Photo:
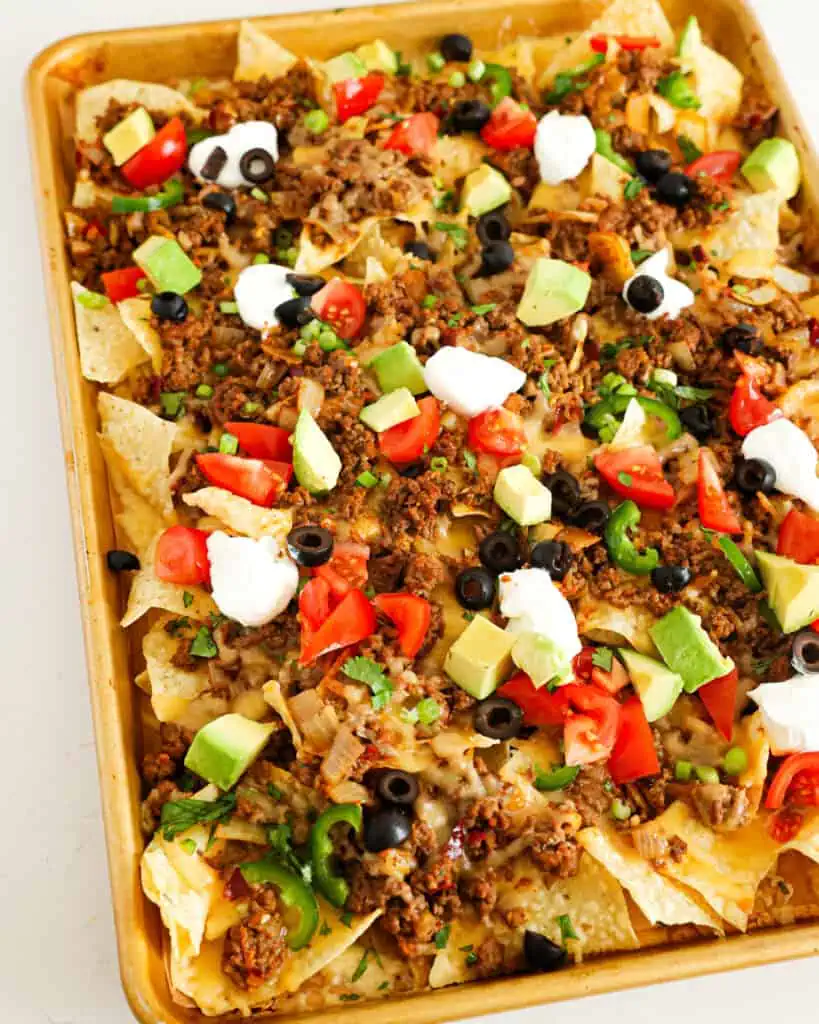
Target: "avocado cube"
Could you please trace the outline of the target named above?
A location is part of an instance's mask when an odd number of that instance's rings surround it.
[[[134,261],[144,272],[158,292],[168,291],[182,295],[194,288],[200,283],[202,275],[199,269],[186,254],[176,240],[158,235],[152,235],[133,254]]]
[[[208,723],[197,732],[185,758],[185,767],[223,790],[231,789],[264,748],[274,729],[274,724],[262,724],[235,713],[229,713]]]
[[[530,271],[517,312],[518,318],[528,326],[545,326],[565,318],[583,309],[591,286],[591,276],[579,268],[562,260],[538,258]]]
[[[683,678],[668,668],[658,660],[628,649],[619,649],[618,652],[629,674],[630,679],[640,697],[647,720],[653,722],[669,713],[683,690]]]
[[[689,693],[695,692],[699,687],[730,672],[734,662],[723,656],[701,625],[701,619],[683,606],[677,606],[651,627],[650,634],[666,665],[675,673],[682,677],[684,690]]]
[[[528,467],[522,464],[502,468],[496,479],[493,495],[495,501],[509,517],[522,526],[531,526],[548,520],[551,515],[552,499],[550,490],[536,478]]]
[[[373,403],[364,407],[359,415],[360,420],[375,431],[380,433],[419,415],[420,410],[411,392],[404,386],[383,396]]]
[[[743,163],[741,169],[743,175],[757,193],[775,189],[781,193],[784,199],[791,199],[800,188],[801,170],[798,152],[791,141],[781,138],[771,138],[760,142]]]
[[[363,77],[367,75],[367,67],[361,58],[352,52],[347,51],[324,63],[322,67],[331,85],[341,81]]]
[[[756,556],[765,587],[768,592],[768,602],[775,614],[784,633],[792,633],[806,626],[819,616],[819,566],[799,564],[790,559],[765,552],[756,552]]]
[[[489,696],[512,669],[511,651],[517,639],[515,635],[503,630],[481,615],[477,615],[452,645],[445,658],[444,670],[457,685],[477,699],[482,700]]]
[[[342,466],[341,460],[328,439],[307,410],[301,410],[293,435],[293,466],[295,475],[299,483],[309,492],[313,494],[325,493],[336,485]]]
[[[400,388],[406,388],[414,395],[420,394],[428,390],[423,374],[423,369],[414,347],[403,341],[392,346],[374,358],[369,364],[376,374],[381,391],[387,394]]]
[[[398,69],[398,59],[394,50],[382,39],[377,39],[372,42],[358,47],[355,54],[363,63],[367,71],[381,71],[394,75]]]
[[[461,193],[461,209],[467,211],[472,217],[479,217],[505,204],[510,200],[512,193],[511,186],[502,173],[486,163],[466,176]]]
[[[103,136],[103,144],[111,154],[116,166],[122,165],[152,140],[155,134],[155,129],[151,118],[146,109],[139,107],[123,119]]]

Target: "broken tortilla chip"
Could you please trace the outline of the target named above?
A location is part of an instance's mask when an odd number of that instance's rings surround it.
[[[163,923],[169,932],[173,957],[181,962],[186,962],[199,954],[203,942],[211,895],[209,888],[197,889],[186,882],[177,871],[169,858],[167,849],[169,845],[157,834],[144,852],[141,861],[141,878],[143,890],[150,900],[158,906]],[[194,852],[190,858],[199,856]]]
[[[105,114],[111,102],[125,106],[141,106],[148,110],[170,114],[184,113],[197,122],[201,121],[208,113],[193,104],[180,92],[165,85],[124,79],[114,79],[82,90],[77,96],[76,107],[76,126],[75,135],[78,141],[93,142],[98,138],[97,120]]]
[[[377,222],[377,218],[369,217],[354,225],[348,223],[343,237],[335,238],[321,225],[305,221],[299,240],[298,255],[294,269],[296,273],[315,274],[327,269],[350,255],[370,228]]]
[[[648,612],[635,606],[620,610],[609,603],[593,599],[582,604],[577,613],[578,628],[581,634],[587,638],[605,644],[622,647],[623,642],[641,653],[651,656],[656,654],[656,649],[649,632],[656,619]]]
[[[254,26],[252,22],[245,20],[240,22],[237,44],[238,51],[237,62],[233,78],[238,81],[256,81],[264,76],[272,80],[284,76],[297,61],[297,57],[259,29]]]
[[[74,303],[74,311],[82,375],[88,380],[100,383],[117,384],[139,365],[147,361],[146,351],[122,318],[116,306],[106,300],[101,306],[88,306],[83,303],[82,297],[94,294],[77,282],[72,282],[71,287]]]
[[[768,254],[771,264],[775,261],[776,251],[779,244],[779,209],[783,198],[776,190],[737,197],[734,208],[729,217],[701,242],[714,260],[727,261],[741,252],[751,250]]]
[[[281,718],[291,735],[296,751],[300,750],[302,746],[302,737],[290,710],[280,684],[277,680],[271,680],[264,684],[262,689],[265,701],[272,707]]]
[[[183,501],[190,506],[197,507],[209,515],[219,518],[231,531],[256,539],[267,536],[274,537],[283,546],[292,526],[292,514],[291,510],[270,509],[255,505],[246,499],[218,487],[206,487],[194,492],[182,495]]]
[[[163,360],[161,338],[159,334],[151,325],[151,299],[146,296],[140,296],[123,300],[117,304],[117,309],[125,325],[131,332],[139,344],[150,359],[153,370],[157,373],[161,372]]]
[[[129,482],[121,460],[110,444],[100,439],[111,485],[119,507],[115,514],[115,521],[133,550],[144,560],[157,536],[167,524],[163,517],[152,504],[135,491]]]
[[[166,631],[165,626],[168,620],[163,618],[144,636],[142,648],[151,692],[151,700],[154,711],[160,721],[176,720],[176,714],[172,720],[168,713],[172,711],[184,712],[188,704],[209,689],[211,685],[206,663],[191,669],[182,669],[172,663],[179,642]],[[173,698],[174,702],[165,706],[155,698]]]
[[[131,625],[151,609],[158,609],[194,620],[205,620],[212,614],[219,613],[216,604],[208,593],[199,587],[169,583],[159,579],[154,571],[154,552],[157,538],[149,546],[142,561],[142,569],[133,575],[126,611],[121,621],[123,628]]]

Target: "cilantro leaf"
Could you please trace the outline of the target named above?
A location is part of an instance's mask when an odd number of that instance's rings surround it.
[[[236,805],[236,794],[226,793],[212,801],[205,801],[189,798],[166,802],[161,809],[160,828],[164,839],[172,840],[179,834],[197,824],[210,823],[219,823],[229,817]]]
[[[434,936],[434,942],[437,949],[441,950],[445,948],[448,942],[451,929],[451,926],[447,924],[440,929]]]
[[[692,139],[686,135],[682,134],[677,136],[677,143],[681,151],[684,160],[686,164],[692,163],[703,155],[702,152]]]
[[[375,710],[381,710],[389,704],[392,698],[393,690],[393,685],[381,667],[371,659],[363,656],[358,656],[346,660],[341,670],[351,679],[366,684],[372,692],[372,705]]]
[[[464,250],[468,244],[469,238],[468,230],[462,226],[457,224],[444,222],[434,222],[434,228],[448,234],[457,250]]]
[[[613,660],[613,653],[611,649],[607,647],[597,647],[592,654],[592,665],[601,669],[607,672],[611,671]]]
[[[634,199],[643,189],[645,187],[645,183],[641,178],[634,176],[626,184],[624,188],[624,198],[628,200]]]
[[[356,967],[351,980],[354,983],[358,981],[365,973],[368,967],[368,961],[370,950],[366,948],[357,966]]]

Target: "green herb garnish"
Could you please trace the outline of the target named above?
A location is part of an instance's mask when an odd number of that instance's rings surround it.
[[[358,656],[346,660],[342,667],[342,671],[351,679],[364,683],[369,687],[372,693],[372,698],[371,702],[374,710],[381,710],[390,703],[393,693],[393,685],[381,667],[371,659],[363,656]]]
[[[217,824],[229,817],[236,805],[236,794],[226,793],[212,801],[205,801],[189,798],[165,803],[162,807],[159,827],[164,839],[173,840],[176,836],[197,824],[213,823]]]

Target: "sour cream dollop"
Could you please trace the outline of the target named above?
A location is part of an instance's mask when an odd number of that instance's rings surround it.
[[[206,540],[211,569],[212,597],[223,614],[247,627],[259,627],[271,621],[284,611],[297,592],[299,577],[298,568],[273,537],[252,538],[231,536],[221,531],[214,531]]]
[[[244,156],[254,150],[260,150],[267,154],[273,164],[278,160],[278,130],[272,123],[261,121],[251,121],[237,124],[225,134],[212,136],[195,144],[189,153],[188,162],[189,169],[199,180],[212,182],[227,188],[258,185],[259,178],[252,180],[245,176],[240,165]],[[263,168],[263,160],[250,163],[250,167]]]
[[[427,387],[434,396],[445,403],[458,414],[471,418],[489,409],[501,406],[509,396],[524,385],[526,378],[525,373],[503,359],[473,352],[462,347],[448,346],[437,351],[425,364],[424,377]]]
[[[770,743],[772,752],[776,755],[797,752],[808,752],[819,751],[819,674],[798,674],[786,681],[762,684],[747,694],[760,708],[764,727]]]
[[[541,180],[548,185],[556,185],[576,177],[583,171],[597,148],[594,129],[588,117],[562,114],[557,111],[551,111],[540,120],[537,126],[534,145],[534,152],[539,167]]]
[[[776,475],[775,486],[780,492],[803,500],[815,511],[819,511],[819,479],[817,475],[817,451],[806,433],[788,419],[782,417],[754,429],[747,434],[742,443],[742,454],[747,459],[761,459],[770,464]]]
[[[582,649],[576,620],[571,605],[556,586],[545,569],[531,568],[502,574],[499,581],[500,610],[502,615],[508,618],[507,630],[514,633],[533,633],[550,638],[560,650],[566,662],[570,662]]]
[[[666,315],[670,319],[678,318],[681,310],[694,304],[695,296],[692,290],[682,282],[670,277],[667,273],[669,254],[668,249],[663,249],[651,256],[642,263],[637,271],[625,284],[622,293],[623,299],[631,308],[635,308],[629,300],[629,290],[632,284],[640,278],[646,277],[651,278],[659,285],[662,292],[661,302],[652,310],[647,312],[639,310],[649,321]]]
[[[292,271],[288,268],[273,264],[254,264],[242,270],[236,281],[234,293],[239,315],[245,324],[258,330],[263,330],[279,324],[275,311],[278,306],[295,296],[295,291],[286,278]]]

